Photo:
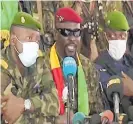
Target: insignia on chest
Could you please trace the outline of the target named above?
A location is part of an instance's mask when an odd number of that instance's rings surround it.
[[[106,72],[107,70],[103,68],[104,69],[99,69],[100,72]]]

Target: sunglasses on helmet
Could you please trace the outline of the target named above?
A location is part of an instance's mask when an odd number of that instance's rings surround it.
[[[76,37],[82,36],[81,35],[81,29],[77,29],[71,30],[72,29],[67,29],[63,28],[65,29],[59,28],[61,29],[57,29],[60,33],[62,35],[65,37],[72,36],[72,35]]]

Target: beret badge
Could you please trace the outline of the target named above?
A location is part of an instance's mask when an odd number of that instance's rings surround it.
[[[57,15],[57,17],[60,23],[61,22],[64,20],[64,17],[60,16]]]
[[[21,22],[24,23],[25,23],[25,18],[23,17],[21,17]]]

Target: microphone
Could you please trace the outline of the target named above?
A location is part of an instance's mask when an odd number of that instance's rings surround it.
[[[77,70],[77,65],[75,59],[71,57],[65,57],[63,61],[63,72],[66,79],[67,79],[71,76],[73,76],[73,78],[76,74]]]
[[[101,124],[101,116],[99,114],[95,114],[93,115],[92,115],[90,120],[90,124]]]
[[[130,105],[131,107],[131,102],[129,97],[128,96],[124,96],[121,101],[122,109],[123,109],[123,113],[128,114],[128,109]]]
[[[67,124],[70,124],[70,108],[72,107],[74,111],[75,108],[73,107],[76,107],[75,92],[75,88],[74,90],[75,86],[74,78],[75,76],[77,71],[77,67],[76,62],[74,59],[75,58],[69,57],[65,57],[63,61],[63,70],[64,76],[68,84],[67,83],[68,89],[68,93],[67,97],[68,95],[67,102]]]
[[[72,102],[74,102],[74,96],[75,98],[74,91],[75,85],[74,78],[76,74],[77,70],[76,60],[75,62],[74,58],[70,57],[65,57],[63,61],[63,71],[66,81],[67,79],[68,85],[69,98],[70,102],[74,103]]]
[[[75,113],[72,121],[72,124],[106,124],[114,122],[113,121],[113,113],[109,110],[107,110],[99,114],[94,114],[90,117],[92,118],[90,118],[86,116],[81,112],[77,112],[76,115]]]
[[[85,117],[84,113],[80,112],[76,112],[78,113],[75,113],[72,120],[72,124],[84,124]]]
[[[77,70],[77,65],[75,60],[73,59],[75,58],[69,57],[65,57],[63,61],[63,71],[66,81],[67,79],[68,84],[68,88],[69,98],[70,102],[74,103],[72,102],[74,102],[74,96],[75,98],[74,91],[75,85],[74,78],[76,74]]]
[[[131,121],[133,121],[133,106],[129,106],[128,111],[128,116]]]
[[[102,124],[112,123],[113,119],[113,113],[109,110],[107,110],[105,111],[101,113],[100,112],[101,120]]]
[[[105,124],[112,123],[113,119],[113,113],[109,110],[107,110],[99,114],[95,114],[91,116],[90,123],[91,124],[102,124],[100,123]]]
[[[119,107],[120,99],[122,99],[123,95],[123,85],[121,79],[117,76],[113,76],[109,79],[109,83],[107,85],[107,91],[106,89],[107,96],[109,100],[109,101],[113,102],[114,106],[115,120],[117,122],[118,122],[119,114]]]

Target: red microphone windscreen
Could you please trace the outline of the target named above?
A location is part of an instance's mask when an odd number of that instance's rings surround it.
[[[102,122],[104,118],[106,118],[110,121],[108,122],[112,122],[114,118],[113,113],[109,110],[108,110],[104,111],[104,112],[100,114]]]

